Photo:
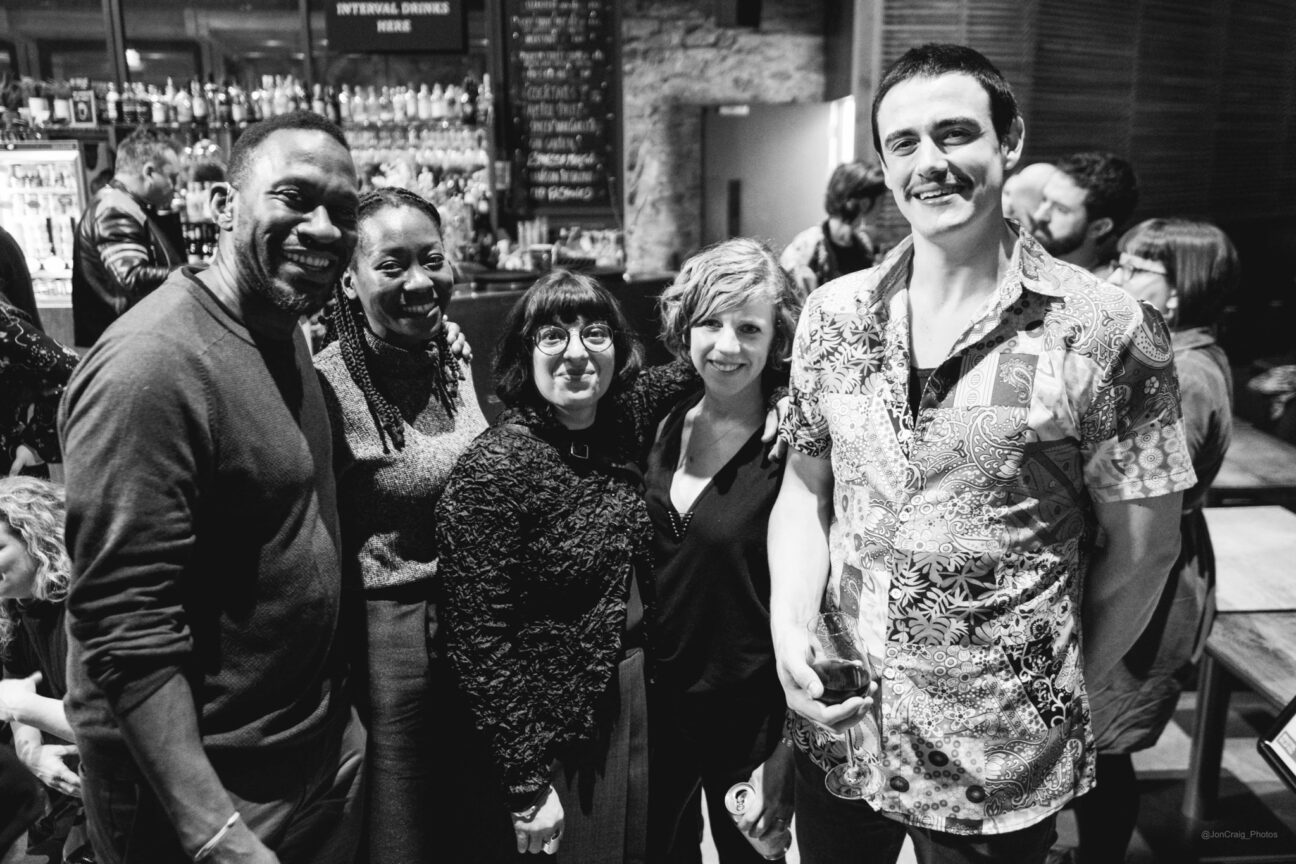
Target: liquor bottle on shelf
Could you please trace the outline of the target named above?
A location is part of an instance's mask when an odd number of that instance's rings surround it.
[[[108,89],[105,98],[107,121],[112,124],[118,124],[123,122],[123,118],[121,100],[121,95],[117,90],[115,82],[109,82]]]
[[[489,120],[493,113],[493,94],[491,86],[491,81],[489,73],[483,73],[482,80],[478,101],[478,115],[484,120]]]
[[[337,92],[337,100],[339,115],[340,124],[350,124],[352,121],[352,99],[348,84],[342,83]]]
[[[461,90],[460,102],[461,108],[461,119],[465,124],[472,125],[477,122],[478,84],[472,77],[466,77]]]
[[[183,125],[193,124],[194,119],[193,100],[187,88],[181,85],[174,94],[172,101],[176,122]]]
[[[327,118],[328,111],[322,84],[316,82],[312,87],[311,109],[314,113]]]
[[[215,87],[215,120],[220,127],[227,128],[232,125],[232,108],[229,83],[227,78],[221,87]]]
[[[248,100],[245,91],[235,83],[231,83],[229,89],[229,108],[231,124],[238,127],[244,127],[249,121]]]
[[[259,119],[265,119],[274,116],[274,84],[273,77],[269,75],[263,75],[261,85],[258,92],[260,97],[257,100],[257,108]]]
[[[274,116],[281,116],[290,112],[292,108],[293,94],[288,82],[283,76],[277,76],[273,87],[272,110]]]
[[[151,122],[155,125],[166,125],[170,120],[168,103],[164,99],[162,92],[154,85],[150,85],[148,91]]]
[[[195,77],[191,82],[190,88],[192,104],[193,122],[200,126],[206,126],[210,113],[210,106],[199,80]]]
[[[446,108],[445,90],[441,84],[437,81],[434,85],[430,95],[430,118],[434,120],[446,119],[447,115]]]
[[[412,121],[418,119],[418,103],[414,85],[412,82],[408,87],[403,89],[403,94],[406,118]]]
[[[427,121],[432,119],[431,94],[426,83],[422,83],[416,96],[416,108],[417,118],[421,121]]]

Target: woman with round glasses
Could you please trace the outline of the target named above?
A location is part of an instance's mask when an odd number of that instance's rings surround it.
[[[479,746],[481,771],[489,775],[461,831],[473,840],[473,861],[510,861],[525,853],[560,853],[563,862],[643,861],[646,847],[647,765],[643,638],[644,600],[652,530],[642,495],[642,474],[637,466],[659,415],[697,380],[689,367],[678,363],[639,374],[643,350],[613,296],[588,277],[556,270],[541,278],[515,305],[507,317],[495,365],[499,395],[508,408],[470,447],[456,467],[436,512],[446,650],[480,731],[462,746]]]
[[[1089,695],[1097,749],[1098,788],[1076,801],[1080,863],[1123,861],[1138,812],[1139,796],[1130,753],[1155,745],[1173,712],[1181,689],[1202,652],[1214,615],[1214,557],[1202,507],[1206,492],[1220,468],[1229,444],[1232,413],[1232,382],[1227,358],[1215,339],[1214,327],[1228,295],[1238,282],[1238,258],[1226,233],[1210,223],[1184,219],[1149,219],[1130,229],[1119,241],[1120,260],[1109,280],[1161,311],[1171,330],[1186,436],[1198,484],[1184,494],[1180,555],[1170,573],[1156,611],[1139,640],[1106,681],[1090,682]]]
[[[433,527],[435,505],[457,459],[486,424],[474,395],[469,368],[451,352],[445,315],[454,283],[437,209],[417,194],[393,186],[363,194],[357,212],[358,243],[350,266],[335,289],[333,324],[339,339],[316,356],[333,432],[343,556],[349,581],[363,588],[364,619],[360,698],[368,734],[366,832],[369,862],[388,864],[415,864],[435,859],[440,835],[453,819],[443,799],[455,793],[440,781],[448,760],[437,752],[452,716],[446,704],[453,689],[447,670],[428,656],[428,631],[435,628],[437,549]]]

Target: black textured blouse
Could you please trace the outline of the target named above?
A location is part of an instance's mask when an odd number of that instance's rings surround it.
[[[575,744],[592,738],[602,719],[595,710],[621,656],[629,582],[634,572],[650,573],[651,526],[642,495],[642,476],[637,466],[659,417],[698,380],[689,364],[675,363],[645,371],[631,389],[603,401],[593,427],[576,433],[561,426],[549,410],[512,407],[474,441],[455,468],[438,507],[439,574],[446,653],[501,772],[510,807],[523,810],[550,783],[552,761]]]

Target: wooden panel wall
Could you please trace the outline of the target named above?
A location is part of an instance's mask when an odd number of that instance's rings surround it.
[[[1296,4],[1286,0],[1231,0],[1226,32],[1221,35],[1222,59],[1214,144],[1215,157],[1211,185],[1211,210],[1222,220],[1296,220],[1296,49]]]
[[[1027,116],[1029,161],[1052,159],[1082,148],[1108,149],[1126,156],[1135,164],[1144,191],[1139,211],[1143,215],[1200,214],[1222,221],[1262,217],[1296,217],[1296,124],[1291,117],[1296,109],[1296,5],[1286,0],[1127,0],[1040,0],[1032,111]]]

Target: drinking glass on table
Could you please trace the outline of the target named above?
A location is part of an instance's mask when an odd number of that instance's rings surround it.
[[[812,654],[811,665],[823,684],[823,693],[818,699],[825,704],[835,705],[855,696],[866,697],[875,673],[859,631],[857,617],[841,612],[819,614],[808,625]],[[826,788],[835,796],[846,799],[859,799],[873,795],[881,789],[883,778],[877,752],[880,748],[880,733],[879,702],[875,699],[869,713],[860,723],[846,731],[847,761],[829,771],[825,779]],[[872,739],[863,741],[863,749],[859,738],[862,733]]]

